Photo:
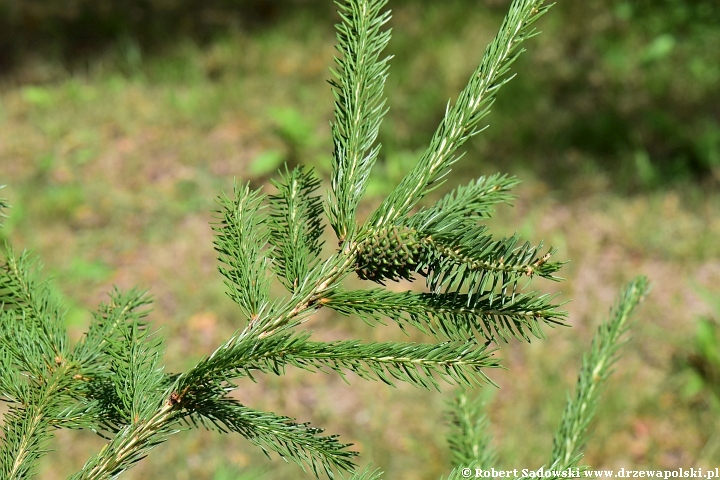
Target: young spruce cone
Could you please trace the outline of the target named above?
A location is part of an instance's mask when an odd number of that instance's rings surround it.
[[[425,253],[425,242],[413,228],[393,226],[388,228],[382,228],[378,230],[357,245],[356,272],[360,278],[377,282],[382,284],[384,279],[396,281],[402,278],[410,280],[417,267],[421,262]]]

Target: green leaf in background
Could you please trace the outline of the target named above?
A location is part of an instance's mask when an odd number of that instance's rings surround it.
[[[112,274],[112,269],[105,263],[99,260],[87,260],[79,258],[74,258],[67,273],[71,277],[75,279],[96,282],[100,282],[105,280]]]
[[[666,57],[672,52],[676,44],[675,38],[669,34],[662,34],[654,39],[646,48],[642,56],[643,61],[648,63],[664,59]]]
[[[53,95],[49,89],[41,86],[28,86],[22,89],[22,96],[25,101],[33,106],[42,107],[46,107],[51,106],[54,102]]]
[[[249,173],[253,176],[257,177],[269,174],[277,170],[281,166],[285,159],[284,153],[273,149],[265,151],[253,159],[249,167]]]
[[[285,108],[273,108],[270,112],[270,116],[276,126],[278,134],[293,147],[302,147],[311,144],[316,139],[313,135],[313,130],[314,122],[312,122],[296,108],[287,107]]]

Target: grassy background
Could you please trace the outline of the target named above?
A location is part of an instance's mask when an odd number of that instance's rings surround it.
[[[585,460],[595,468],[668,468],[718,465],[716,410],[708,393],[688,390],[689,373],[680,365],[692,346],[696,317],[718,315],[696,294],[699,288],[717,292],[720,279],[720,122],[717,109],[720,77],[717,22],[720,16],[714,2],[629,2],[618,0],[607,2],[562,2],[539,24],[544,33],[532,41],[518,67],[519,75],[502,93],[489,119],[491,128],[472,141],[446,188],[500,170],[522,178],[514,208],[502,207],[491,222],[493,230],[555,245],[571,263],[564,269],[565,283],[536,285],[572,300],[568,307],[573,328],[548,330],[548,340],[500,346],[507,370],[491,374],[502,389],[487,392],[494,436],[506,468],[536,468],[548,461],[551,439],[583,352],[620,286],[636,274],[647,274],[655,285],[601,404]],[[149,288],[155,297],[154,318],[168,340],[167,366],[172,372],[186,368],[245,323],[223,291],[216,265],[209,222],[216,194],[230,190],[234,176],[261,186],[283,162],[311,164],[328,178],[332,100],[326,81],[334,50],[332,6],[298,1],[194,4],[150,2],[146,13],[126,17],[94,11],[94,3],[76,1],[61,15],[48,3],[2,3],[12,36],[0,36],[5,52],[0,101],[0,178],[14,207],[1,235],[38,253],[68,303],[67,324],[77,339],[111,286]],[[442,115],[447,98],[456,97],[499,24],[509,2],[496,0],[477,3],[455,0],[441,7],[433,2],[393,3],[395,35],[388,48],[395,56],[387,89],[391,109],[380,134],[384,149],[360,214],[368,212],[411,168]],[[443,411],[450,388],[441,393],[355,381],[346,386],[337,376],[292,371],[286,377],[261,377],[257,384],[244,384],[236,395],[249,405],[311,422],[351,443],[390,478],[433,479],[449,472]],[[295,478],[300,470],[275,458],[271,462],[241,438],[188,431],[175,437],[127,474],[126,478],[235,478],[252,468],[264,469],[268,478]],[[41,468],[42,478],[65,478],[104,443],[85,432],[60,432]],[[358,320],[321,312],[309,323],[319,339],[399,340],[406,337],[394,327],[371,329]]]

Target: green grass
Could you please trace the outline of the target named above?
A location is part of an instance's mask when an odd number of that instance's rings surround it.
[[[169,370],[185,369],[244,323],[224,292],[213,252],[209,221],[215,195],[231,186],[234,176],[261,186],[281,161],[309,163],[327,175],[331,150],[328,123],[333,112],[326,71],[333,57],[332,30],[311,28],[307,18],[252,35],[236,33],[202,48],[185,41],[160,57],[145,57],[130,44],[93,62],[85,76],[58,76],[57,82],[40,85],[4,85],[0,107],[0,178],[14,207],[2,236],[37,253],[67,299],[70,329],[77,338],[88,320],[88,313],[112,286],[149,288],[156,299],[153,317],[167,338]],[[613,186],[613,178],[581,158],[571,177],[547,170],[549,163],[512,162],[518,143],[531,150],[534,139],[505,139],[513,117],[523,110],[506,98],[490,118],[492,129],[477,139],[447,186],[502,168],[523,178],[515,208],[502,207],[490,225],[495,231],[522,234],[560,247],[560,257],[572,260],[564,272],[567,282],[548,286],[568,298],[573,328],[549,330],[547,341],[503,346],[500,354],[509,370],[493,374],[500,387],[489,410],[505,467],[536,468],[548,460],[551,438],[563,407],[565,391],[573,386],[581,355],[620,285],[637,274],[646,273],[655,285],[603,400],[586,460],[595,468],[631,465],[670,468],[720,460],[695,458],[708,436],[698,411],[671,386],[671,359],[694,334],[693,319],[707,308],[693,293],[692,282],[712,289],[720,280],[720,194],[688,184],[625,195]],[[249,405],[309,421],[355,444],[364,457],[387,472],[387,478],[434,479],[450,471],[444,438],[443,407],[447,395],[356,381],[347,387],[337,376],[293,372],[282,378],[262,377],[257,384],[243,385],[236,395]],[[388,90],[392,109],[382,138],[387,150],[376,171],[362,215],[408,171],[444,108],[444,100],[457,93],[498,19],[464,11],[430,9],[427,21],[442,33],[430,38],[418,23],[423,10],[410,4],[398,12],[396,36],[389,48],[408,57],[395,62]],[[300,470],[275,458],[271,462],[241,438],[188,431],[161,446],[126,478],[236,478],[234,472],[256,467],[267,469],[269,478],[295,478]],[[61,432],[42,468],[42,478],[62,478],[78,468],[103,441],[85,432]],[[393,328],[371,329],[356,319],[335,317],[323,311],[311,323],[319,338],[401,339],[403,334]],[[508,95],[542,95],[528,71]],[[458,30],[444,28],[459,23],[468,25]],[[538,55],[549,52],[541,42]],[[554,153],[537,151],[536,158]]]

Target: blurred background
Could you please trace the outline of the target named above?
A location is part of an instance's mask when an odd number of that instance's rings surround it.
[[[490,373],[501,389],[484,389],[503,468],[536,468],[547,462],[567,390],[573,388],[582,354],[620,287],[636,274],[648,274],[654,285],[600,405],[584,461],[594,468],[713,468],[720,464],[720,214],[720,4],[715,0],[561,0],[537,25],[543,33],[529,42],[517,66],[518,77],[503,88],[488,120],[490,128],[467,143],[467,152],[441,193],[481,175],[504,171],[522,178],[514,208],[502,206],[489,224],[499,235],[519,232],[532,242],[542,240],[559,248],[558,258],[569,260],[561,285],[535,281],[532,288],[555,292],[567,300],[572,328],[546,329],[548,340],[500,345],[507,371]],[[327,81],[334,53],[335,6],[330,2],[299,0],[0,0],[0,182],[14,207],[0,236],[38,253],[67,303],[67,325],[77,339],[112,285],[148,288],[155,297],[154,319],[167,339],[167,366],[171,372],[188,367],[245,323],[225,293],[216,266],[209,223],[215,195],[232,189],[233,177],[262,186],[283,163],[312,165],[327,180],[330,170],[332,99]],[[506,13],[510,0],[391,1],[394,57],[386,90],[390,109],[379,134],[383,149],[360,214],[365,215],[402,178],[423,151],[449,100],[456,98]],[[287,376],[242,383],[237,396],[250,407],[278,412],[325,428],[362,452],[361,465],[371,460],[392,479],[435,479],[450,472],[444,410],[453,388],[437,393],[351,380],[349,386],[336,376],[290,371]],[[193,431],[179,434],[124,477],[129,478],[297,478],[302,471],[274,457],[272,461],[240,437]],[[88,432],[62,432],[52,445],[56,450],[41,465],[41,478],[66,478],[104,443]],[[320,312],[309,324],[318,339],[404,340],[395,326],[372,329],[356,319]],[[396,284],[400,290],[422,285]]]

